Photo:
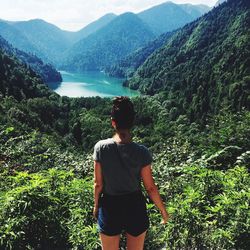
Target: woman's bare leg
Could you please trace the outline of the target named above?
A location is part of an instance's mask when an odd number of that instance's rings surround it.
[[[146,234],[147,231],[144,232],[138,236],[135,236],[137,237],[131,235],[127,233],[126,232],[127,242],[127,250],[143,250],[144,244],[144,242]]]
[[[100,233],[100,235],[102,246],[102,250],[119,250],[119,247],[120,235],[112,236],[108,236],[104,234]]]

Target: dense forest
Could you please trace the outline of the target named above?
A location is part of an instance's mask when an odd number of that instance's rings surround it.
[[[171,217],[168,225],[159,225],[160,215],[147,195],[147,206],[151,225],[146,237],[145,248],[149,250],[164,249],[248,249],[250,243],[249,190],[250,148],[249,73],[249,4],[246,0],[229,0],[203,17],[176,32],[145,61],[129,82],[133,87],[138,86],[142,92],[150,94],[132,98],[137,113],[133,133],[134,140],[147,146],[153,154],[154,161],[152,166],[154,178]],[[0,249],[54,249],[78,249],[97,250],[101,249],[95,220],[92,216],[93,202],[93,170],[92,153],[94,144],[99,140],[112,136],[113,132],[110,123],[110,108],[113,100],[106,98],[75,98],[61,97],[49,89],[37,73],[23,61],[18,58],[21,54],[0,50]],[[121,249],[124,249],[125,238],[121,238]]]
[[[135,72],[146,60],[150,55],[165,44],[171,37],[174,33],[175,32],[168,32],[161,35],[152,41],[148,42],[145,46],[134,51],[124,58],[123,58],[117,62],[117,63],[105,66],[105,72],[110,75],[113,76],[125,78],[129,78],[132,77]]]

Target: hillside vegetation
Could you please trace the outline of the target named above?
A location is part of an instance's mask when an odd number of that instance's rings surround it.
[[[76,34],[72,34],[70,35],[74,37],[74,42],[78,42],[78,41],[87,37],[93,33],[97,32],[100,29],[104,27],[110,23],[111,21],[117,17],[116,15],[112,13],[108,13],[97,20],[89,24],[88,25],[77,32],[74,33]]]
[[[2,37],[15,47],[19,49],[20,50],[31,53],[36,54],[37,56],[45,58],[45,56],[42,52],[42,51],[37,50],[37,48],[33,45],[30,42],[26,36],[19,31],[9,23],[2,20],[0,20],[0,33],[1,37]]]
[[[55,68],[52,65],[44,63],[43,61],[36,56],[32,54],[29,54],[23,51],[14,48],[4,39],[0,36],[0,50],[10,56],[14,57],[23,63],[27,65],[41,77],[44,82],[61,82],[62,78],[59,72],[57,72]]]
[[[137,70],[132,79],[128,81],[127,85],[134,89],[138,89],[143,93],[152,95],[160,92],[164,93],[164,97],[167,101],[166,105],[171,109],[174,116],[182,114],[187,114],[193,120],[202,118],[205,114],[217,112],[223,107],[229,107],[233,110],[239,110],[243,107],[249,107],[249,85],[250,73],[249,69],[250,47],[249,41],[250,37],[250,32],[249,28],[250,18],[249,1],[244,0],[236,1],[228,0],[227,4],[223,4],[207,14],[203,17],[179,30],[168,42],[146,60],[146,62]]]
[[[147,25],[142,22],[134,13],[126,13],[119,16],[109,23],[109,24],[93,34],[75,44],[67,53],[66,59],[61,67],[63,69],[76,71],[93,70],[100,70],[107,66],[124,57],[136,49],[144,45],[149,41],[155,37]]]
[[[146,60],[146,59],[170,39],[174,32],[170,32],[163,34],[155,39],[155,40],[149,42],[143,47],[133,52],[126,57],[120,60],[115,64],[111,65],[107,65],[105,68],[105,72],[112,76],[128,78],[132,77],[135,72]]]
[[[74,43],[69,39],[68,34],[69,32],[64,31],[60,29],[56,26],[45,21],[40,19],[35,19],[28,21],[12,22],[12,26],[22,33],[29,41],[38,51],[42,52],[43,56],[42,59],[46,60],[56,65],[59,61],[60,55],[69,47]]]

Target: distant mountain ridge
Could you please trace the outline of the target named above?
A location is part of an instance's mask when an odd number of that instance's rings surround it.
[[[87,37],[88,36],[102,28],[112,21],[113,19],[117,17],[118,16],[112,13],[108,13],[97,20],[89,24],[80,30],[76,32],[75,33],[75,42],[76,42]]]
[[[215,5],[215,7],[216,7],[223,3],[227,1],[228,0],[218,0]]]
[[[37,73],[37,75],[41,77],[41,79],[45,82],[61,82],[62,80],[61,74],[58,72],[56,70],[52,65],[46,64],[40,59],[36,56],[22,51],[14,48],[4,39],[0,36],[0,50],[4,53],[11,57],[14,57],[15,59],[20,61],[23,65],[27,65],[27,67],[30,67],[33,71]]]
[[[61,61],[61,55],[75,43],[91,34],[95,32],[99,29],[106,25],[116,17],[116,14],[109,13],[85,27],[77,32],[73,32],[62,30],[56,26],[45,21],[41,19],[35,19],[27,21],[10,21],[0,20],[0,35],[13,45],[15,47],[26,52],[32,53],[43,59],[46,62],[52,63],[57,66]]]
[[[130,34],[129,30],[134,28],[127,26],[127,30],[120,34],[122,38],[120,45],[117,36],[114,44],[120,48],[116,50],[117,56],[112,55],[112,49],[110,45],[106,48],[102,45],[111,43],[111,37],[106,36],[102,33],[102,29],[111,30],[108,26],[112,26],[112,22],[117,20],[118,24],[121,16],[124,18],[124,14],[117,16],[112,13],[107,14],[76,32],[65,31],[41,19],[37,19],[26,21],[9,22],[4,20],[0,21],[0,35],[15,47],[23,51],[35,54],[45,62],[53,63],[57,67],[62,65],[66,66],[70,63],[76,67],[75,70],[91,68],[100,69],[105,65],[111,63],[111,64],[125,56],[132,51],[144,46],[148,41],[165,32],[171,31],[195,19],[209,10],[208,6],[186,4],[180,5],[169,2],[153,7],[138,14],[133,14],[138,18],[137,23],[141,22],[141,29],[145,31],[145,35],[137,29],[137,34]],[[71,57],[76,58],[76,63],[72,64]],[[132,39],[131,41],[128,40],[133,37],[137,36],[138,41]],[[104,63],[99,62],[103,59],[98,57],[103,57]],[[96,54],[99,49],[100,56]],[[137,43],[140,39],[139,34],[142,42]],[[100,51],[101,48],[107,51]],[[115,28],[119,31],[119,26]],[[128,37],[123,37],[125,33]],[[98,40],[94,41],[94,36]],[[110,54],[107,50],[111,49]],[[99,37],[106,40],[100,40]],[[131,49],[127,50],[130,45]],[[68,54],[72,51],[72,55]],[[92,45],[88,42],[91,41]]]
[[[159,35],[166,32],[172,31],[194,20],[210,10],[210,7],[203,5],[181,4],[176,4],[170,1],[153,7],[139,13],[138,15],[144,22],[148,24],[151,29],[155,34]]]
[[[154,35],[148,26],[135,14],[129,12],[121,15],[114,19],[107,25],[96,32],[83,39],[77,43],[67,52],[66,59],[64,60],[65,64],[61,66],[62,69],[79,71],[90,70],[101,70],[106,66],[111,64],[147,43],[149,41],[154,38]]]
[[[19,30],[26,37],[27,37],[30,42],[37,50],[42,51],[45,57],[44,59],[48,58],[52,63],[57,63],[56,59],[60,57],[61,53],[67,49],[72,43],[66,34],[69,33],[60,29],[56,26],[44,21],[40,19],[35,19],[29,21],[19,22],[15,22],[11,25]]]
[[[31,44],[31,43],[25,35],[10,24],[10,22],[0,20],[0,34],[1,36],[15,47],[21,50],[28,52],[33,53],[39,56],[44,57],[45,57],[36,47]]]

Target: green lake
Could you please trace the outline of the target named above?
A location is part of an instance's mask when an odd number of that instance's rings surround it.
[[[102,72],[90,71],[79,73],[73,73],[64,71],[60,71],[61,75],[62,75],[63,81],[58,83],[47,83],[49,87],[57,93],[62,96],[75,97],[92,97],[96,96],[103,97],[126,96],[132,97],[134,96],[138,96],[139,92],[130,89],[122,86],[123,79],[116,78],[108,76]]]

